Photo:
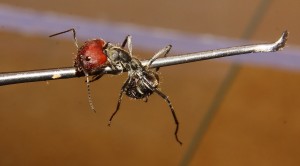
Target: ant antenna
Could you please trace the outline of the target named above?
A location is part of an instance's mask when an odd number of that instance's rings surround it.
[[[87,92],[88,96],[88,101],[91,109],[92,109],[95,113],[96,111],[93,104],[91,95],[90,84],[89,75],[87,71],[83,68],[82,68],[84,73],[86,77]],[[49,37],[53,37],[59,35],[72,31],[73,33],[73,35],[74,43],[77,49],[78,52],[79,48],[76,36],[76,30],[73,28],[70,29],[62,32],[61,32],[50,35]],[[83,66],[82,62],[81,64],[79,65]],[[79,57],[82,59],[82,56]],[[79,61],[81,62],[83,61]]]
[[[74,43],[78,51],[79,46],[78,48],[78,44],[76,36],[76,30],[73,28],[70,29],[65,31],[50,35],[49,37],[53,37],[59,35],[72,31],[73,33],[73,35]]]
[[[91,94],[90,85],[89,75],[87,71],[83,68],[82,68],[86,78],[87,92],[88,96],[88,100],[90,107],[92,110],[92,111],[96,113],[95,107],[94,107]],[[80,61],[81,63],[79,64],[83,65],[82,62],[82,61]],[[82,58],[82,55],[79,57]]]
[[[89,75],[88,74],[84,74],[86,75],[86,82],[87,88],[88,100],[90,107],[93,111],[94,112],[96,113],[95,107],[94,107],[91,95],[90,86]]]

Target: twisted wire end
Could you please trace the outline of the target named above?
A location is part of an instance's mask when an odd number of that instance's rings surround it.
[[[286,29],[282,34],[280,38],[279,37],[278,41],[276,41],[274,46],[273,51],[277,51],[282,50],[285,46],[287,42],[289,33]]]

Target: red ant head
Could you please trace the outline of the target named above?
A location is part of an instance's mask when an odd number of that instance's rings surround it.
[[[74,65],[78,71],[79,72],[85,72],[85,74],[89,74],[89,75],[102,70],[107,64],[107,57],[103,52],[103,48],[106,42],[104,40],[100,39],[95,39],[85,42],[79,49],[75,60],[75,64]]]

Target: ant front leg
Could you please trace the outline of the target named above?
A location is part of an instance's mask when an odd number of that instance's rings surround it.
[[[114,116],[115,116],[119,109],[121,104],[123,94],[126,90],[129,82],[130,82],[131,78],[128,78],[124,84],[121,89],[121,91],[119,95],[117,106],[115,111],[111,116],[109,120],[108,126],[111,126],[111,123]]]
[[[58,35],[72,31],[73,33],[73,37],[75,45],[78,51],[79,46],[78,45],[76,34],[76,30],[73,28],[70,29],[65,31],[50,35],[49,37],[57,36]]]
[[[133,36],[129,35],[127,36],[126,37],[121,46],[121,47],[123,50],[125,46],[127,43],[129,53],[132,58],[132,37]]]

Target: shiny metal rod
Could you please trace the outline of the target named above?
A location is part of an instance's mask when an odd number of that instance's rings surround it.
[[[160,58],[156,60],[152,63],[151,68],[162,67],[192,62],[205,60],[236,55],[252,53],[265,52],[274,52],[280,50],[285,46],[288,36],[288,32],[284,31],[281,37],[274,43],[261,44],[241,46],[227,48],[207,51],[193,53],[174,56],[170,57]],[[80,73],[76,73],[75,67],[66,67],[68,68],[47,69],[27,71],[16,72],[4,73],[0,73],[0,86],[12,84],[31,82],[42,81],[71,78],[85,76]],[[108,74],[112,74],[117,73],[110,68],[111,67],[106,67],[104,71]],[[146,64],[149,60],[144,60],[146,61],[142,61],[142,64]]]

